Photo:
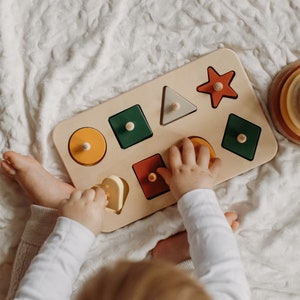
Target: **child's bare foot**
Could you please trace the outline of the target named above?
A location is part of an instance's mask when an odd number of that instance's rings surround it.
[[[237,222],[238,217],[237,213],[233,212],[225,212],[224,214],[228,222],[231,227],[233,232],[234,232],[239,228],[239,224],[240,225],[238,221]]]
[[[8,151],[3,154],[3,159],[1,162],[1,168],[6,176],[16,181],[28,195],[32,199],[33,203],[43,206],[54,208],[58,208],[59,203],[64,199],[69,198],[74,189],[72,185],[63,182],[57,179],[45,170],[39,162],[32,157],[22,155],[12,151]]]
[[[187,232],[185,231],[176,234],[164,240],[159,241],[152,251],[151,253],[153,258],[156,259],[167,261],[174,264],[178,264],[190,258],[189,246],[187,236]],[[236,213],[232,212],[227,212],[224,214],[234,233],[238,229],[239,225],[237,219],[238,217]]]

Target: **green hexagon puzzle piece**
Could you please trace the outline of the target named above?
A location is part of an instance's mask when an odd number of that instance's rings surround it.
[[[125,149],[138,143],[146,139],[152,137],[153,133],[143,112],[139,104],[122,111],[117,114],[110,117],[109,122],[116,137],[122,149]]]
[[[254,159],[255,154],[261,131],[260,127],[234,114],[230,114],[227,123],[222,142],[222,147],[250,161]]]

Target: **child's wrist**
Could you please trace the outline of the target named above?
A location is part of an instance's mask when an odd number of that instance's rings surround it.
[[[97,232],[96,234],[91,227],[92,226],[89,226],[80,221],[73,218],[67,217],[62,215],[60,216],[59,216],[58,220],[61,219],[65,219],[66,221],[74,224],[73,227],[75,228],[77,227],[78,229],[81,228],[80,230],[83,231],[87,231],[92,234],[92,235],[96,237],[97,236]]]
[[[213,189],[212,188],[208,188],[202,187],[204,188],[195,188],[187,191],[180,196],[177,200],[178,201],[179,201],[183,198],[189,194],[197,191],[202,192],[213,192]]]

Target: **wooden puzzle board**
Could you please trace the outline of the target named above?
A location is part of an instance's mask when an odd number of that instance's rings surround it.
[[[200,58],[186,65],[138,87],[95,107],[79,114],[61,123],[54,129],[53,136],[54,142],[74,185],[79,189],[85,189],[101,183],[106,178],[114,174],[128,183],[128,194],[120,212],[116,213],[107,210],[105,214],[103,232],[110,232],[151,214],[175,203],[170,192],[166,192],[160,177],[154,184],[158,184],[158,192],[151,188],[151,182],[137,177],[132,165],[144,160],[148,163],[140,168],[147,174],[154,158],[153,165],[158,164],[159,154],[166,165],[168,164],[167,151],[172,144],[177,143],[185,136],[198,136],[208,141],[213,148],[217,156],[223,160],[222,168],[216,183],[220,183],[258,166],[272,159],[277,151],[277,143],[245,72],[236,54],[229,49],[221,49]],[[106,145],[100,145],[103,157],[98,163],[87,165],[76,162],[70,151],[70,144],[74,139],[74,133],[81,133],[83,128],[93,128],[98,132]],[[223,97],[219,103],[213,103],[211,95],[204,88],[211,88],[208,83],[217,72],[223,78],[214,86],[212,93],[217,93],[220,89],[232,95]],[[147,185],[148,190],[158,194],[147,199],[142,189],[143,184]],[[130,137],[134,137],[135,131],[143,141],[131,145]],[[177,100],[169,108],[172,97],[186,100],[186,107],[183,101],[179,106]],[[92,148],[84,146],[77,151],[93,151],[93,143]],[[164,117],[160,116],[162,104],[164,108]],[[145,124],[140,120],[134,120],[138,117],[145,118]],[[223,80],[225,85],[227,79],[228,86],[218,85]],[[197,91],[198,86],[204,90],[204,92]],[[124,150],[121,145],[122,139],[125,144]],[[214,73],[209,79],[209,70]],[[119,134],[115,135],[113,125]],[[169,124],[162,125],[161,120]],[[169,119],[167,114],[173,114]],[[160,188],[165,192],[160,194]],[[180,110],[184,116],[180,117]]]

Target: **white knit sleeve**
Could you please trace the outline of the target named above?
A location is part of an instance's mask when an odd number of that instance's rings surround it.
[[[56,223],[57,219],[57,210],[35,205],[31,205],[31,217],[27,222],[17,250],[12,272],[9,289],[6,300],[10,300],[14,299],[15,293],[18,287],[20,282],[28,268],[32,260],[38,253],[42,245],[52,231]]]
[[[95,239],[95,235],[84,226],[68,218],[59,217],[53,231],[40,250],[38,254],[33,260],[29,268],[23,278],[16,293],[15,299],[29,300],[65,299],[69,299],[72,292],[73,284],[78,275],[81,266],[84,261],[89,250]]]
[[[190,192],[184,195],[178,202],[178,209],[183,219],[184,224],[187,229],[191,255],[195,269],[195,273],[213,299],[220,299],[225,300],[229,299],[242,300],[246,300],[250,299],[250,291],[241,260],[237,244],[231,229],[219,205],[214,192],[211,190],[198,189]]]

